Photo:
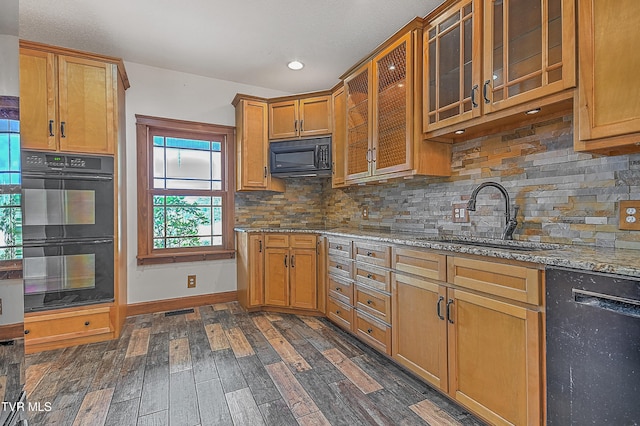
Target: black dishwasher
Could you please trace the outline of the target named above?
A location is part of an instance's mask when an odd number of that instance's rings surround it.
[[[640,425],[640,279],[615,275],[589,272],[560,268],[546,268],[547,412],[548,426],[583,425]]]

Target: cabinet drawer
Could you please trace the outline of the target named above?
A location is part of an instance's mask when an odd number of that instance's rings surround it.
[[[500,263],[488,261],[455,257],[448,257],[448,281],[459,286],[514,300],[537,305],[541,304],[541,284],[542,274],[540,270],[523,266]]]
[[[287,248],[289,247],[289,234],[265,234],[265,243],[266,247],[270,247]]]
[[[356,262],[356,281],[378,290],[386,292],[390,292],[390,272],[366,263]]]
[[[425,278],[443,281],[446,281],[446,273],[447,267],[445,255],[437,254],[421,250],[395,247],[392,251],[392,269]]]
[[[356,334],[364,341],[380,351],[390,355],[391,353],[391,327],[386,324],[371,317],[357,310],[356,313]]]
[[[331,297],[329,297],[327,301],[327,315],[330,320],[339,326],[349,331],[352,331],[353,317],[353,308]]]
[[[383,244],[378,244],[359,241],[354,241],[355,260],[375,265],[388,268],[390,265],[390,247]]]
[[[352,273],[353,261],[350,259],[339,257],[333,256],[329,256],[328,267],[328,274],[346,278],[352,278]]]
[[[312,234],[295,234],[290,236],[289,241],[291,248],[311,248],[316,249],[316,235]]]
[[[358,310],[361,310],[391,325],[391,296],[360,285],[355,285],[355,305]]]
[[[353,299],[354,301],[353,292],[353,283],[336,277],[329,276],[329,296],[344,303],[349,305],[353,305]]]
[[[109,333],[113,330],[110,322],[109,307],[105,307],[71,312],[66,312],[41,315],[25,318],[25,337],[27,344],[34,344],[51,342],[100,334]]]
[[[337,256],[341,256],[351,258],[352,254],[352,244],[351,240],[345,239],[333,238],[329,238],[329,244],[328,251],[329,255]]]

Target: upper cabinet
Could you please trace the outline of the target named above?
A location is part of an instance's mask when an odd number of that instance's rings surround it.
[[[331,134],[332,129],[331,96],[327,95],[306,97],[276,101],[272,100],[269,104],[269,139],[286,139],[324,135]]]
[[[332,173],[332,187],[336,188],[345,186],[345,155],[346,133],[346,103],[344,86],[340,85],[332,94],[332,107],[333,112],[332,123],[333,128],[332,137],[332,152],[333,156]]]
[[[615,2],[615,7],[603,0],[586,0],[579,2],[579,15],[578,26],[580,47],[579,52],[579,88],[574,110],[574,126],[575,149],[579,151],[594,151],[604,154],[619,154],[639,151],[640,133],[640,81],[637,77],[637,73],[640,68],[640,55],[636,54],[640,42],[640,3],[636,0],[622,0]]]
[[[284,184],[280,179],[272,178],[269,170],[268,145],[268,105],[266,99],[259,98],[243,95],[237,95],[231,103],[235,106],[236,126],[236,149],[237,153],[236,164],[236,191],[265,190],[284,192]]]
[[[424,32],[424,105],[423,128],[425,134],[444,127],[445,131],[434,133],[440,135],[508,116],[570,99],[573,92],[564,90],[575,86],[575,5],[573,0],[467,0],[455,3],[429,20]],[[563,96],[550,97],[563,92]],[[493,116],[485,115],[502,112]]]
[[[20,94],[21,110],[30,112],[21,116],[21,143],[23,148],[29,149],[100,154],[114,154],[117,136],[117,118],[114,114],[117,110],[116,104],[118,98],[116,77],[119,69],[116,64],[88,57],[71,56],[44,49],[40,47],[26,47],[24,42],[20,50]]]
[[[450,175],[450,147],[445,144],[422,141],[420,137],[419,117],[421,113],[419,91],[421,70],[420,61],[413,61],[419,55],[421,40],[421,19],[416,19],[376,51],[371,59],[363,63],[344,79],[347,117],[346,183],[359,183],[395,177],[417,175]]]

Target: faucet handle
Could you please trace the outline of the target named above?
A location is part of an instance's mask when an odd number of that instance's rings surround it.
[[[520,207],[518,205],[514,205],[514,210],[513,217],[514,221],[517,217]]]

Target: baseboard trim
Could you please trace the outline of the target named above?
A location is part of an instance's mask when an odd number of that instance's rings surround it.
[[[12,340],[17,338],[24,337],[24,323],[14,323],[16,324],[0,325],[0,341]]]
[[[238,300],[236,291],[225,292],[179,298],[158,300],[154,301],[131,304],[127,305],[127,317],[137,315],[169,311],[183,309],[211,304],[232,302]]]

